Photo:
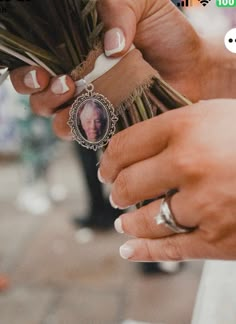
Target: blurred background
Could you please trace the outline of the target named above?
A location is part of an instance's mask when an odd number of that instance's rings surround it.
[[[120,259],[118,251],[120,246],[127,239],[113,230],[114,219],[119,215],[110,207],[107,200],[109,188],[101,186],[96,179],[98,156],[79,147],[74,143],[61,142],[52,135],[50,120],[32,115],[30,111],[27,97],[16,95],[8,79],[0,88],[0,324],[99,324],[114,323],[133,324],[142,322],[160,324],[190,324],[203,263],[199,261],[182,263],[148,264],[131,263]],[[236,22],[236,14],[234,9],[217,9],[213,0],[207,7],[197,6],[186,9],[186,14],[200,33],[208,36],[217,37],[224,35]],[[210,18],[214,16],[214,25]]]

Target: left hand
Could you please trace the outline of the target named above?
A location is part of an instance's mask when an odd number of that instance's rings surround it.
[[[162,115],[135,125],[115,135],[112,139],[102,158],[99,171],[101,179],[107,183],[112,183],[111,201],[114,205],[124,208],[144,200],[153,199],[170,190],[175,188],[179,190],[171,199],[171,208],[178,223],[184,226],[197,228],[192,232],[185,234],[175,234],[162,225],[157,225],[154,217],[158,214],[160,207],[160,199],[155,201],[135,211],[122,215],[116,223],[116,228],[120,231],[135,237],[122,246],[120,252],[123,257],[135,261],[160,261],[207,258],[216,259],[236,259],[236,111],[236,100],[227,100],[222,99],[201,102],[190,106],[167,112]]]

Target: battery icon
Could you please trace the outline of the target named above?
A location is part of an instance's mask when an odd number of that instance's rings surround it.
[[[216,3],[218,7],[225,7],[223,8],[230,7],[236,7],[236,0],[216,0]]]

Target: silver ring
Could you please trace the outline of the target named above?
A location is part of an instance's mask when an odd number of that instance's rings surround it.
[[[164,198],[162,199],[160,207],[160,211],[156,217],[155,217],[157,225],[163,224],[175,233],[188,233],[194,230],[194,228],[191,228],[183,226],[177,223],[174,216],[172,210],[171,212],[170,201],[171,197],[177,192],[172,190],[168,192],[167,192]]]

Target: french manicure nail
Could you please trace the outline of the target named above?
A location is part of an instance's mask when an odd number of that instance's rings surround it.
[[[105,181],[101,175],[100,168],[98,168],[97,175],[99,181],[104,184],[105,182]]]
[[[37,71],[35,70],[33,70],[29,72],[25,75],[24,80],[24,84],[29,88],[34,89],[38,89],[40,88],[40,84],[38,83],[37,76]]]
[[[104,40],[104,47],[106,56],[108,56],[108,57],[112,55],[120,52],[124,49],[125,45],[125,37],[123,31],[119,28],[113,28],[105,33]]]
[[[125,233],[124,232],[122,225],[122,222],[120,217],[119,217],[115,220],[114,225],[114,226],[117,232],[121,234]]]
[[[124,259],[128,259],[132,257],[134,255],[134,251],[133,247],[132,247],[127,243],[125,243],[125,244],[121,246],[119,252],[120,252],[120,256]]]
[[[114,202],[111,194],[110,193],[109,200],[111,205],[114,209],[118,209],[118,207]]]
[[[58,78],[52,83],[51,87],[51,91],[55,94],[57,95],[66,93],[67,91],[68,93],[69,88],[66,82],[66,77],[68,76],[64,75]]]
[[[109,199],[111,206],[115,209],[125,210],[129,208],[131,206],[121,207],[119,206],[114,203],[113,199],[111,194],[110,193]]]

